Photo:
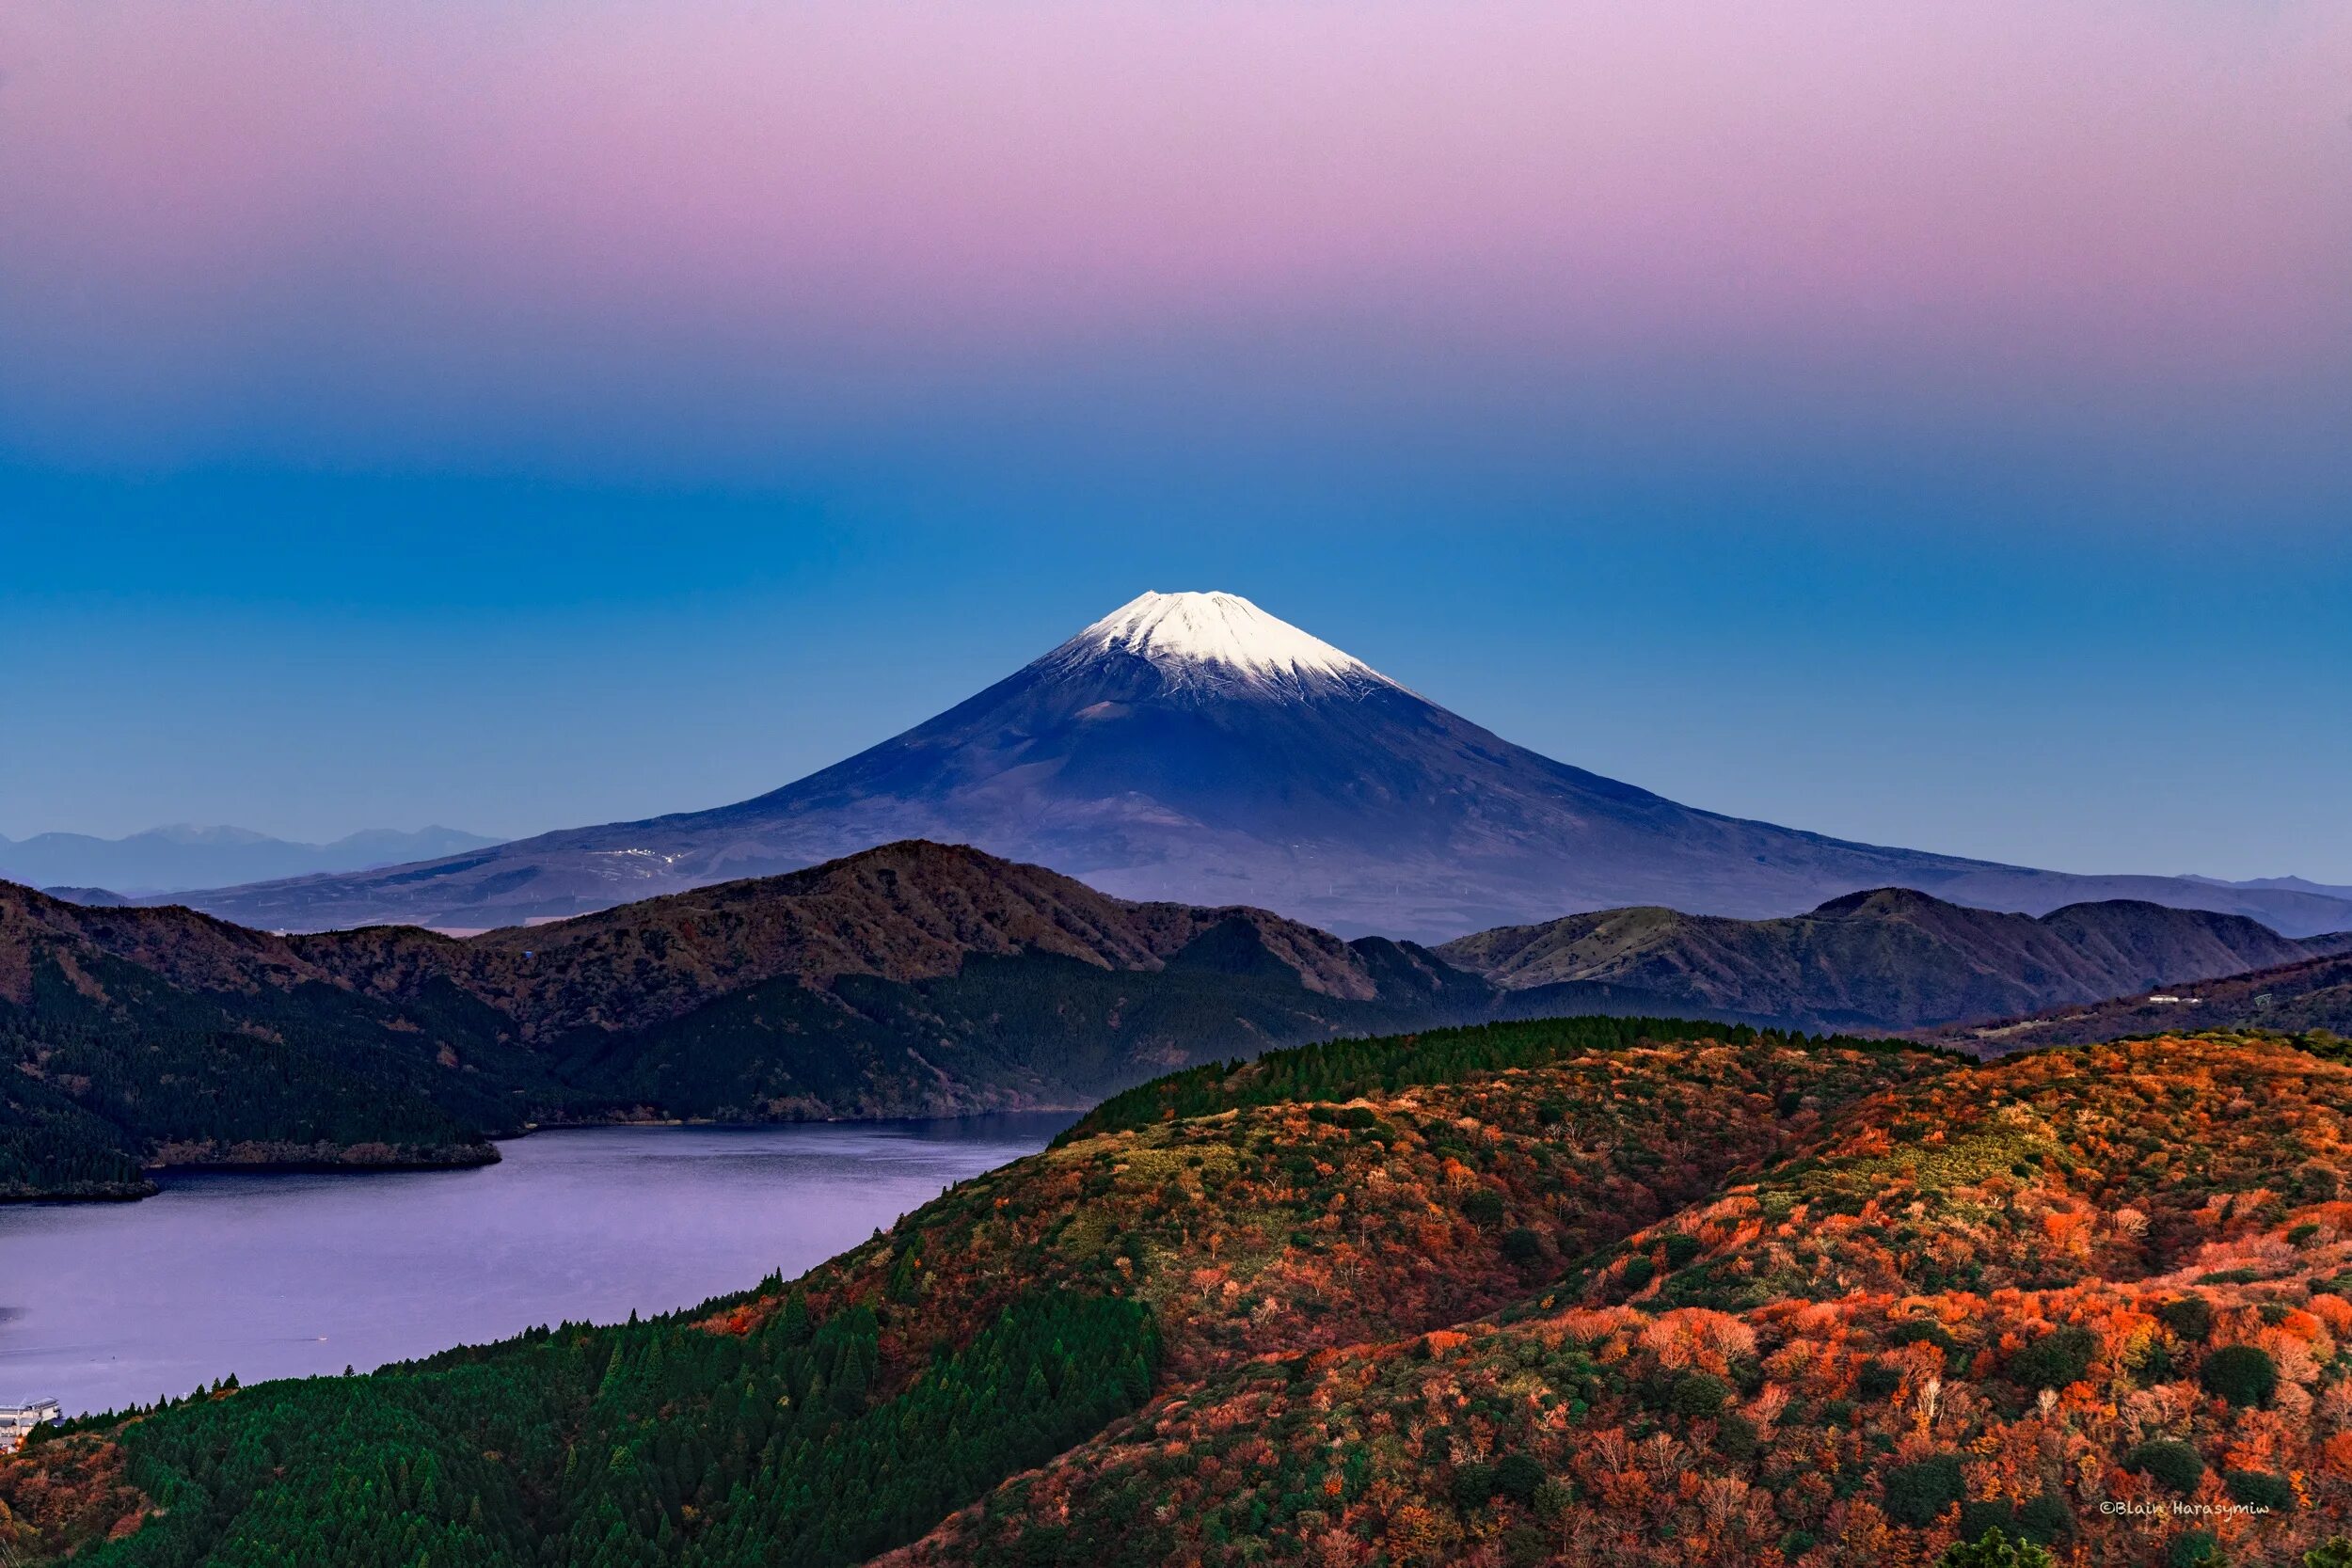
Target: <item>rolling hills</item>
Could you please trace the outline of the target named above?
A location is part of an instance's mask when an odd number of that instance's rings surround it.
[[[495,1158],[485,1138],[548,1122],[656,1117],[745,1120],[946,1114],[1040,1106],[1079,1107],[1168,1067],[1302,1039],[1488,1015],[1498,989],[1376,938],[1351,944],[1258,911],[1127,904],[1039,868],[1011,865],[961,847],[906,843],[788,877],[704,889],[577,921],[462,941],[406,927],[290,938],[245,929],[183,909],[88,909],[0,883],[0,1037],[18,1068],[0,1089],[0,1196],[126,1196],[144,1189],[142,1164],[434,1164]]]
[[[519,1126],[518,1111],[477,1074],[451,1072],[437,1061],[437,1040],[482,1032],[488,1021],[399,1007],[344,988],[281,941],[181,910],[87,909],[0,882],[0,1196],[134,1196],[151,1190],[141,1167],[161,1163],[435,1164],[495,1160],[484,1134]]]
[[[1904,889],[1880,889],[1835,899],[1802,916],[1741,922],[1653,908],[1607,911],[1463,937],[1435,949],[1444,960],[1517,990],[1576,982],[1609,982],[1659,996],[1704,1015],[1724,1010],[1804,1027],[1891,1029],[2009,1015],[2352,950],[2352,932],[2297,942],[2241,917],[2122,900],[2064,907],[2039,918],[1961,907]]]
[[[1851,895],[1802,917],[1749,923],[1634,909],[1479,934],[1434,951],[1380,938],[1341,939],[1260,910],[1127,902],[1045,869],[920,841],[888,846],[796,874],[715,885],[561,922],[458,938],[396,926],[288,937],[242,928],[184,909],[82,907],[0,884],[0,1041],[18,1069],[0,1084],[0,1196],[138,1195],[150,1164],[433,1164],[494,1160],[489,1139],[543,1124],[652,1117],[749,1121],[1086,1107],[1155,1073],[1301,1041],[1498,1020],[1591,1014],[1678,1016],[1778,1027],[1903,1031],[2097,997],[2153,975],[2190,977],[2347,945],[2287,940],[2238,918],[2128,903],[2072,907],[2039,919],[1969,910],[1896,889]]]
[[[1144,594],[975,696],[894,737],[766,795],[713,809],[570,830],[382,870],[266,882],[190,895],[195,906],[251,927],[304,931],[389,920],[468,930],[580,913],[704,884],[789,872],[893,840],[925,837],[1050,866],[1122,898],[1260,907],[1345,935],[1376,933],[1425,942],[1582,911],[1645,904],[1744,919],[1793,914],[1851,891],[1905,885],[1954,903],[2038,913],[2087,900],[2130,899],[2244,915],[2295,936],[2352,927],[2352,902],[2302,887],[2253,887],[2184,878],[2074,876],[1855,842],[1696,809],[1518,746],[1232,594]]]
[[[358,1377],[215,1388],[163,1408],[81,1421],[0,1464],[0,1539],[22,1560],[122,1568],[271,1561],[373,1565],[1006,1564],[1299,1562],[1319,1565],[1925,1565],[1992,1531],[2047,1544],[2076,1568],[2298,1560],[2352,1519],[2352,1066],[2280,1039],[2178,1037],[2038,1053],[1984,1065],[1901,1045],[1586,1019],[1494,1025],[1404,1039],[1326,1043],[1187,1074],[1107,1106],[1047,1151],[961,1186],[813,1273],[648,1323],[564,1325]]]

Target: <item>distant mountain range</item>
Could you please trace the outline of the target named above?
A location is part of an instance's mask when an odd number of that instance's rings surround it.
[[[1259,906],[1348,935],[1375,932],[1426,941],[1589,910],[1645,904],[1742,919],[1794,914],[1851,891],[1905,885],[1954,903],[2041,914],[2080,901],[2122,898],[2242,915],[2296,936],[2352,927],[2352,901],[2296,887],[2248,887],[2183,878],[2074,876],[1851,842],[1694,809],[1515,746],[1235,595],[1148,593],[979,694],[906,733],[767,796],[714,810],[562,832],[386,869],[287,879],[190,895],[196,907],[261,928],[308,930],[392,921],[472,929],[582,912],[722,880],[789,871],[893,840],[922,836],[1052,866],[1121,897]]]
[[[40,889],[46,895],[63,901],[96,908],[118,908],[132,907],[137,903],[137,899],[103,888],[59,885]]]
[[[247,929],[184,909],[85,907],[0,882],[0,1196],[140,1191],[142,1164],[431,1164],[494,1159],[485,1138],[539,1123],[668,1117],[784,1120],[1085,1106],[1157,1072],[1307,1040],[1494,1020],[1608,1014],[1887,1032],[2090,999],[2129,988],[2352,950],[2352,937],[2295,942],[2240,918],[2132,902],[2074,906],[2041,919],[1959,908],[1902,889],[1851,895],[1801,917],[1743,922],[1637,908],[1482,933],[1435,950],[1375,936],[1347,941],[1259,909],[1121,901],[1066,876],[961,847],[906,841],[784,877],[720,884],[560,922],[460,939],[397,925],[291,938]]]
[[[322,873],[348,872],[446,856],[495,845],[497,839],[436,825],[413,832],[377,829],[356,832],[324,845],[291,842],[236,827],[179,825],[157,828],[113,840],[69,832],[43,832],[17,842],[0,836],[0,878],[35,886],[54,886],[84,902],[101,901],[105,893],[127,895],[168,893]]]

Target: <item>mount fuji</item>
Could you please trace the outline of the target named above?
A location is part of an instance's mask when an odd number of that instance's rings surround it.
[[[1046,865],[1121,897],[1259,906],[1337,931],[1437,940],[1492,926],[1635,903],[1746,918],[1794,913],[1854,890],[1901,884],[1955,902],[2038,914],[2073,902],[2121,897],[2249,915],[2292,935],[2352,927],[2352,903],[2296,888],[2256,888],[2180,878],[2074,876],[1851,842],[1695,809],[1516,746],[1236,594],[1148,592],[963,703],[891,739],[767,795],[716,809],[557,832],[400,867],[265,882],[181,899],[247,926],[297,930],[390,921],[471,928],[580,913],[702,884],[797,869],[893,840],[928,837]]]

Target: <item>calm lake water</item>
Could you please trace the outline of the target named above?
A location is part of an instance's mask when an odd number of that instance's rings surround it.
[[[789,1278],[887,1226],[952,1184],[1040,1148],[1073,1117],[1049,1115],[750,1129],[622,1128],[547,1132],[501,1145],[501,1164],[478,1170],[364,1175],[170,1175],[159,1196],[133,1204],[0,1206],[0,1402],[54,1394],[71,1414],[176,1396],[233,1371],[244,1382],[377,1366],[566,1319],[604,1322],[676,1309],[753,1284],[773,1269]]]

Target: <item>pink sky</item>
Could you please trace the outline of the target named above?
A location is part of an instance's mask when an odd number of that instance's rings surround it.
[[[1347,339],[1369,363],[1542,366],[1579,358],[1738,361],[1764,383],[1822,368],[1930,401],[2006,381],[2081,403],[2175,387],[2191,400],[2284,399],[2339,373],[2352,352],[2352,7],[2298,4],[1619,5],[1225,3],[612,5],[24,0],[0,16],[0,321],[14,365],[0,371],[0,441],[82,459],[144,461],[270,448],[272,421],[304,427],[306,404],[356,399],[427,447],[482,420],[600,429],[626,423],[632,399],[594,385],[624,367],[643,401],[758,363],[770,384],[874,417],[970,394],[1009,363],[1154,350],[1200,332]]]

